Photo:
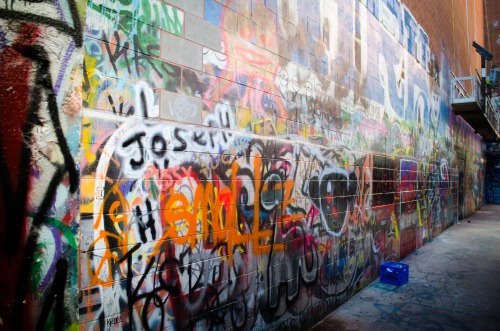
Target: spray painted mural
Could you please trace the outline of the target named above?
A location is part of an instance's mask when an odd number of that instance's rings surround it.
[[[449,70],[444,57],[430,53],[427,35],[400,1],[289,0],[259,1],[199,1],[197,8],[181,2],[172,5],[159,1],[89,0],[86,23],[83,101],[86,108],[82,122],[80,275],[79,310],[82,329],[305,329],[377,277],[381,262],[402,259],[458,219],[458,165],[452,136],[468,136],[467,128],[457,130],[448,105]],[[480,158],[480,145],[471,132],[468,143],[473,158]],[[476,164],[477,174],[481,175],[481,163]],[[470,203],[481,204],[481,196]]]
[[[73,0],[65,1],[6,1],[0,9],[0,70],[2,77],[0,84],[0,169],[1,186],[0,191],[0,300],[0,330],[52,329],[57,330],[78,328],[77,300],[78,286],[77,262],[78,254],[78,226],[79,204],[77,196],[79,182],[78,165],[75,159],[80,145],[82,57],[82,12]]]

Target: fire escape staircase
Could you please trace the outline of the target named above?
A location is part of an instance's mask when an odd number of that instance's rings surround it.
[[[480,90],[480,83],[475,76],[455,78],[451,80],[451,106],[455,114],[460,116],[479,134],[483,137],[484,141],[496,141],[500,140],[500,119],[495,107],[493,107],[489,96],[486,96],[484,111],[481,104],[482,102]]]

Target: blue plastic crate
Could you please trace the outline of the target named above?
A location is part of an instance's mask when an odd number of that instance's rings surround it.
[[[380,282],[400,286],[408,282],[409,274],[409,265],[401,262],[395,262],[389,261],[384,263],[380,267]]]

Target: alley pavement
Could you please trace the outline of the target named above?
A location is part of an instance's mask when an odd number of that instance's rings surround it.
[[[376,280],[314,326],[310,331],[385,330],[468,330],[493,331],[500,330],[500,205],[484,205],[472,215],[456,224],[406,258],[403,262],[409,264],[409,282],[399,287],[383,283]]]

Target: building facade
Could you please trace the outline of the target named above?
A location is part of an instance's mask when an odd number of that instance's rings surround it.
[[[0,112],[1,238],[0,329],[98,329],[103,330],[158,329],[304,329],[312,325],[378,277],[380,263],[402,259],[482,205],[485,167],[484,142],[462,118],[454,115],[449,103],[451,78],[472,75],[480,68],[480,57],[470,47],[472,40],[484,45],[484,9],[482,0],[240,0],[94,0],[84,1],[64,0],[50,2],[8,1],[0,10]]]

